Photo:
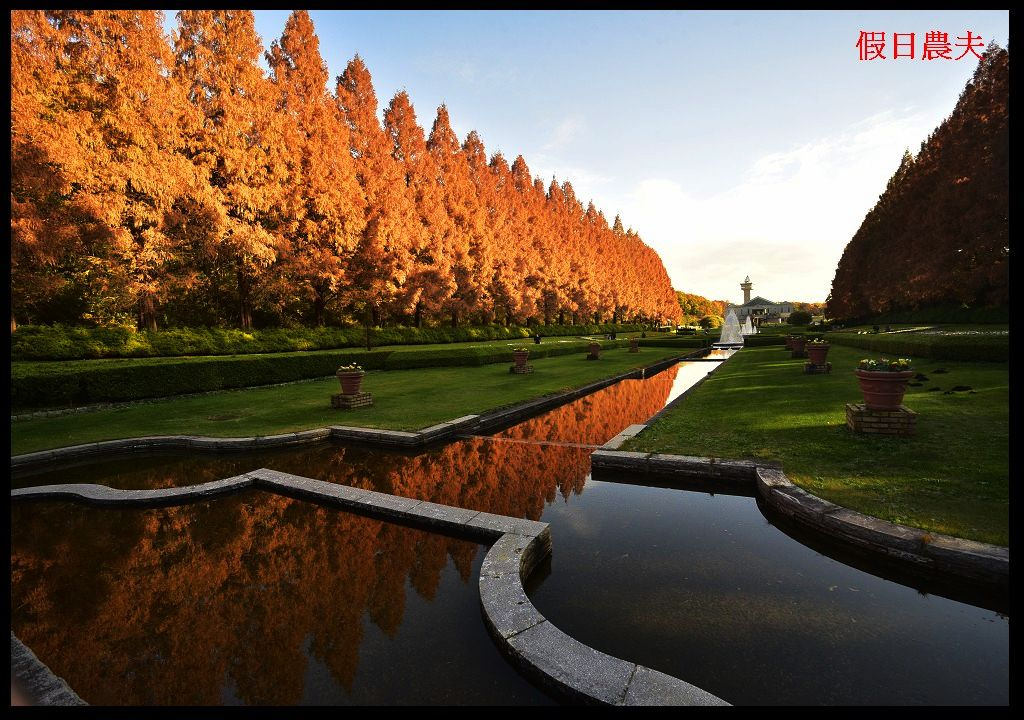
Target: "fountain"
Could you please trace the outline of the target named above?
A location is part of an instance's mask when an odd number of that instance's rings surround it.
[[[741,333],[744,336],[751,335],[755,332],[751,321],[750,316],[747,316],[743,325]]]
[[[726,316],[723,326],[719,342],[712,345],[713,348],[732,347],[740,347],[744,344],[740,326],[734,310],[730,308]]]

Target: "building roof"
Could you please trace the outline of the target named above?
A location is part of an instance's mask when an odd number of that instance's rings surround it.
[[[780,305],[784,303],[776,303],[772,301],[766,299],[760,296],[756,296],[747,302],[743,303],[740,307],[754,306],[771,305]]]

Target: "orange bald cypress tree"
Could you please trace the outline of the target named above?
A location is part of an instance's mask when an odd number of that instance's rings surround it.
[[[279,231],[280,206],[288,176],[283,116],[275,111],[275,92],[257,62],[263,51],[250,10],[183,10],[178,13],[179,27],[175,35],[176,77],[186,90],[187,100],[202,112],[202,122],[186,139],[187,154],[201,172],[216,203],[217,215],[208,238],[208,250],[217,259],[208,270],[209,281],[216,283],[232,276],[238,305],[240,327],[252,328],[252,312],[276,274],[265,272],[276,261],[285,241]]]
[[[461,147],[465,156],[469,179],[476,191],[476,204],[474,209],[477,215],[469,245],[469,273],[464,288],[460,286],[465,314],[487,307],[490,302],[489,290],[493,273],[493,262],[496,241],[494,234],[497,212],[493,183],[484,146],[477,132],[470,131]]]
[[[397,306],[404,297],[412,266],[410,250],[423,246],[424,229],[416,214],[415,206],[409,194],[402,167],[394,158],[392,144],[377,118],[377,102],[369,72],[358,54],[337,79],[336,100],[350,131],[349,149],[354,158],[358,177],[366,198],[365,227],[351,264],[352,297],[369,308],[373,324],[379,324],[383,309],[400,310]]]
[[[399,91],[384,112],[384,127],[391,139],[393,156],[404,171],[404,181],[423,230],[411,237],[407,248],[411,270],[406,286],[406,293],[402,306],[412,310],[414,326],[421,327],[424,313],[434,316],[439,314],[445,302],[457,289],[452,272],[452,259],[445,247],[445,242],[452,232],[452,219],[446,209],[442,180],[437,164],[428,149],[424,132],[417,124],[414,109],[406,91]]]
[[[280,41],[275,41],[267,55],[277,93],[276,111],[282,115],[289,173],[280,210],[280,227],[289,247],[284,262],[286,275],[312,306],[311,321],[323,326],[328,303],[346,289],[348,264],[365,228],[365,199],[355,173],[353,158],[349,152],[338,150],[349,145],[349,130],[327,88],[328,72],[319,52],[319,42],[307,11],[294,11],[288,20]]]
[[[75,110],[60,98],[67,94],[66,77],[58,71],[58,60],[64,55],[69,33],[59,31],[42,10],[11,11],[11,283],[10,288],[12,333],[17,327],[16,316],[36,320],[55,296],[73,292],[70,280],[62,270],[83,252],[87,225],[96,225],[87,211],[75,205],[73,193],[74,170],[60,161],[60,151],[73,140],[71,117]]]
[[[314,324],[369,308],[373,321],[459,322],[555,322],[674,317],[679,309],[659,257],[616,217],[611,228],[594,204],[582,205],[570,182],[534,180],[521,155],[510,166],[501,152],[489,158],[476,131],[459,143],[443,105],[426,140],[407,93],[400,92],[390,101],[382,129],[369,71],[357,56],[340,75],[332,98],[313,25],[306,11],[292,12],[281,39],[266,53],[271,79],[258,66],[262,48],[249,11],[184,11],[179,12],[173,52],[164,38],[160,13],[148,11],[17,11],[12,14],[12,333],[18,312],[30,320],[116,322],[133,313],[140,327],[155,328],[158,320],[219,323],[237,313],[241,326],[285,320],[293,312]]]
[[[475,306],[478,290],[473,268],[474,261],[471,248],[480,242],[482,216],[476,187],[470,177],[467,159],[451,126],[447,109],[443,104],[438,109],[427,143],[427,147],[435,163],[443,190],[442,196],[446,211],[451,221],[444,244],[449,257],[450,275],[455,287],[443,304],[443,311],[450,319],[453,326]]]
[[[190,124],[189,110],[170,74],[173,58],[162,29],[162,14],[154,11],[50,11],[12,16],[18,26],[12,37],[13,62],[12,97],[14,190],[15,258],[24,259],[29,248],[49,244],[51,237],[59,238],[53,249],[36,258],[46,261],[67,244],[66,229],[79,236],[71,246],[78,248],[83,291],[106,305],[91,306],[100,319],[113,318],[121,310],[135,310],[140,327],[156,330],[156,308],[181,266],[180,245],[185,214],[198,211],[198,179],[191,164],[181,154],[181,130]],[[32,149],[27,154],[49,165],[51,202],[29,202],[24,191],[41,177],[31,170],[23,142],[31,138]],[[32,241],[32,228],[48,230],[46,239]],[[70,229],[60,218],[73,221]]]
[[[504,317],[510,314],[520,277],[516,271],[516,255],[522,237],[518,229],[518,207],[512,174],[507,162],[501,153],[493,153],[488,166],[489,172],[490,203],[488,220],[489,234],[492,239],[491,270],[489,279],[485,276],[494,315]]]

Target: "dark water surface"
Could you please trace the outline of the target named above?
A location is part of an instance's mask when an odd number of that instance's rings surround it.
[[[625,381],[488,437],[472,437],[414,455],[331,444],[242,454],[134,456],[18,477],[21,486],[61,482],[98,482],[122,488],[164,487],[208,481],[263,467],[395,494],[552,523],[553,557],[527,584],[540,612],[571,636],[600,650],[681,677],[735,704],[980,704],[1008,702],[1008,618],[988,609],[922,592],[877,575],[893,576],[866,563],[867,573],[803,545],[768,522],[754,498],[591,480],[588,454],[628,425],[645,421],[715,364],[685,363],[642,381]],[[107,693],[160,692],[151,702],[337,703],[446,702],[515,703],[547,700],[503,661],[483,629],[474,581],[483,554],[477,545],[255,492],[192,506],[146,510],[90,509],[55,503],[15,504],[12,559],[25,558],[12,574],[12,629],[54,669],[81,664],[80,676],[103,675]],[[120,637],[122,617],[170,645]],[[163,688],[141,690],[147,666],[171,674]],[[438,648],[436,636],[454,632],[464,653]],[[106,547],[121,560],[109,567],[101,563]],[[201,601],[214,609],[212,615],[195,609]],[[91,617],[79,606],[105,609]],[[80,632],[81,612],[92,630]],[[72,687],[91,699],[68,672]]]
[[[549,704],[553,701],[510,668],[489,636],[480,617],[477,577],[486,547],[254,490],[192,505],[147,509],[92,508],[68,503],[16,503],[12,508],[12,630],[90,705],[481,704]]]

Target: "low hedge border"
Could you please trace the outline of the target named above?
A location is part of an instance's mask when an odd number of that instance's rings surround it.
[[[387,370],[450,366],[473,366],[514,361],[510,348],[486,347],[453,347],[418,350],[330,351],[228,356],[220,357],[90,360],[67,363],[13,363],[11,373],[11,411],[20,412],[105,403],[129,401],[246,387],[270,385],[331,376],[341,364],[357,363],[367,370]],[[586,351],[590,341],[580,340],[528,346],[534,359]],[[604,349],[627,347],[629,339],[599,341]]]
[[[938,360],[961,361],[983,361],[1004,362],[1009,359],[1009,335],[984,336],[927,335],[912,333],[859,335],[850,333],[832,332],[827,335],[828,341],[841,345],[860,348],[876,353],[892,356],[924,357]]]
[[[173,357],[292,352],[364,347],[366,343],[366,328],[276,328],[250,331],[216,328],[176,328],[158,331],[137,331],[129,327],[107,328],[73,328],[60,325],[48,326],[21,326],[12,335],[11,359],[15,361],[28,360],[69,360],[111,358]],[[528,338],[539,332],[544,338],[616,332],[641,332],[645,326],[637,324],[590,324],[586,325],[553,325],[529,327],[491,325],[478,327],[426,328],[404,327],[370,329],[372,346],[434,344]]]

